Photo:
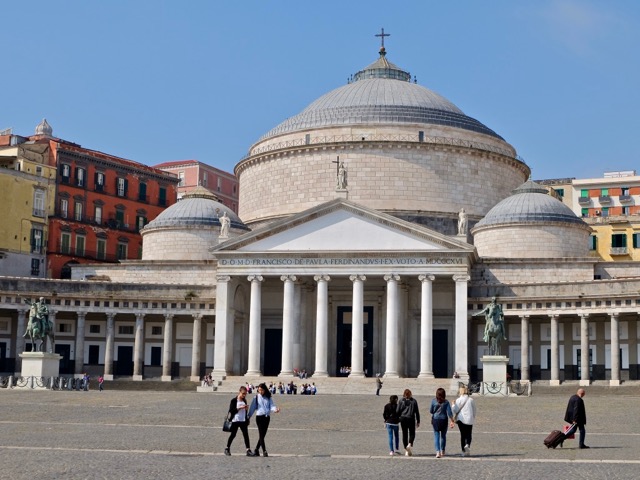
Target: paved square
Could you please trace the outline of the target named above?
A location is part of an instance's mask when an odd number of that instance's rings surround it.
[[[550,430],[561,427],[568,395],[536,395],[526,398],[476,398],[478,409],[471,458],[460,458],[457,428],[448,433],[447,457],[435,460],[429,410],[430,397],[416,397],[421,408],[422,424],[418,430],[413,457],[389,457],[381,412],[388,396],[362,395],[274,396],[282,410],[272,421],[266,441],[270,458],[246,458],[240,435],[233,443],[231,458],[222,455],[227,436],[220,428],[231,396],[227,394],[112,391],[67,392],[0,390],[0,478],[14,479],[95,478],[122,479],[159,478],[302,478],[325,479],[358,478],[395,478],[402,474],[414,478],[434,477],[445,478],[636,478],[640,463],[640,422],[637,418],[639,396],[606,392],[591,395],[587,388],[587,443],[592,449],[579,451],[576,440],[569,440],[562,449],[548,450],[541,443]],[[253,422],[249,430],[253,447],[257,440],[257,431]]]

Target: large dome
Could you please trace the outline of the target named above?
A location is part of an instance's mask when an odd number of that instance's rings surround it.
[[[409,74],[387,61],[383,50],[379,60],[357,73],[348,85],[338,88],[320,97],[300,113],[284,121],[261,137],[261,141],[280,134],[329,126],[363,124],[396,124],[400,123],[446,125],[502,138],[493,131],[478,121],[465,115],[458,107],[440,95],[427,88],[411,82]]]

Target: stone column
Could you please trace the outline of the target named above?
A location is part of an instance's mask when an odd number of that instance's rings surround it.
[[[115,333],[114,320],[116,313],[112,312],[108,312],[106,315],[107,319],[106,334],[106,341],[104,371],[104,380],[113,380],[114,376],[113,368],[114,356],[114,341]]]
[[[165,314],[165,322],[163,344],[163,357],[161,381],[171,381],[172,379],[171,370],[173,354],[173,322],[174,314]]]
[[[74,372],[77,378],[82,378],[84,371],[84,354],[85,332],[85,326],[86,312],[78,312],[77,315],[76,338],[75,349],[75,361]]]
[[[589,347],[589,333],[588,314],[580,314],[581,322],[581,378],[579,384],[581,386],[587,386],[590,384]]]
[[[432,352],[433,342],[433,307],[432,284],[435,279],[435,275],[425,274],[418,277],[421,283],[421,313],[420,336],[420,372],[418,378],[434,378],[433,371],[433,356]]]
[[[467,303],[468,293],[467,286],[470,279],[470,275],[454,275],[453,279],[455,282],[455,370],[459,375],[461,381],[468,382],[469,378],[468,367],[468,320]]]
[[[315,368],[313,377],[328,377],[328,283],[331,278],[327,275],[318,275],[313,278],[317,282],[316,337]]]
[[[135,333],[134,348],[134,361],[133,380],[137,381],[141,381],[143,378],[144,354],[144,313],[136,313]]]
[[[611,343],[610,347],[611,357],[611,363],[610,361],[611,371],[610,386],[620,386],[620,356],[619,333],[619,317],[617,313],[610,313],[611,323]]]
[[[301,321],[301,306],[302,298],[301,300],[302,290],[299,283],[294,283],[294,296],[293,311],[292,334],[292,367],[301,370],[304,366],[301,360],[301,353],[300,336],[302,335],[301,328],[302,328]]]
[[[550,381],[550,386],[556,386],[560,385],[559,356],[559,328],[558,315],[549,315],[551,324],[551,350]]]
[[[293,368],[292,364],[293,358],[293,331],[295,290],[294,283],[298,278],[293,275],[282,275],[281,279],[284,283],[283,318],[282,341],[282,352],[281,371],[279,376],[284,377],[290,377],[293,373]]]
[[[400,279],[399,275],[395,274],[384,275],[384,279],[387,283],[387,301],[386,318],[387,322],[386,329],[386,343],[385,362],[386,366],[384,376],[391,378],[399,378],[397,364],[398,354],[398,283]]]
[[[528,336],[529,332],[529,315],[522,315],[521,318],[521,372],[520,379],[523,381],[530,381],[529,345],[529,340]]]
[[[229,335],[229,329],[233,330],[233,326],[230,324],[229,305],[230,301],[229,296],[229,283],[232,277],[224,275],[215,276],[217,281],[216,288],[216,305],[215,310],[216,314],[215,323],[214,372],[215,379],[222,380],[226,379],[228,366],[229,351],[232,351],[232,345],[228,344],[227,339]]]
[[[351,371],[350,376],[355,377],[364,377],[363,364],[363,340],[364,328],[363,323],[364,319],[363,315],[364,293],[364,282],[366,279],[366,275],[353,275],[349,277],[353,284],[352,317]]]
[[[201,346],[202,322],[202,313],[192,313],[193,321],[192,348],[191,375],[190,380],[196,382],[200,381]]]
[[[261,375],[260,363],[261,355],[261,288],[264,278],[259,275],[251,275],[246,278],[251,282],[250,313],[249,321],[248,366],[247,376],[257,376]]]

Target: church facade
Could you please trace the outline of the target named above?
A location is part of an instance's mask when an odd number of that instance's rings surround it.
[[[59,348],[68,364],[64,373],[79,374],[89,369],[109,376],[160,377],[166,381],[184,375],[196,380],[212,369],[216,378],[237,375],[289,376],[296,370],[306,370],[311,376],[366,376],[446,378],[456,373],[464,380],[481,380],[485,318],[474,316],[496,296],[504,310],[507,338],[502,347],[513,378],[551,382],[607,380],[611,385],[638,378],[640,281],[635,263],[606,262],[589,255],[590,227],[540,185],[529,180],[530,168],[501,136],[436,93],[413,82],[410,73],[389,62],[383,47],[377,60],[353,75],[348,84],[324,95],[262,136],[234,169],[240,184],[237,214],[204,189],[195,189],[143,228],[143,259],[114,265],[82,265],[73,268],[71,281],[34,282],[22,279],[0,279],[0,346],[4,344],[5,370],[17,371],[26,313],[19,294],[47,297],[56,319]],[[229,227],[221,228],[221,217],[230,218]]]

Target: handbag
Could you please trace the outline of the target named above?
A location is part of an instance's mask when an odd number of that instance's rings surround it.
[[[570,425],[565,425],[563,428],[563,433],[565,434],[565,438],[568,439],[575,439],[575,432],[576,426],[577,425],[574,424]]]
[[[232,425],[232,421],[230,420],[229,415],[227,415],[224,420],[222,431],[223,429],[223,432],[230,432],[231,430]]]
[[[458,417],[460,413],[466,404],[468,400],[469,397],[467,397],[460,407],[458,412],[453,415],[453,419],[454,423],[458,421]]]

